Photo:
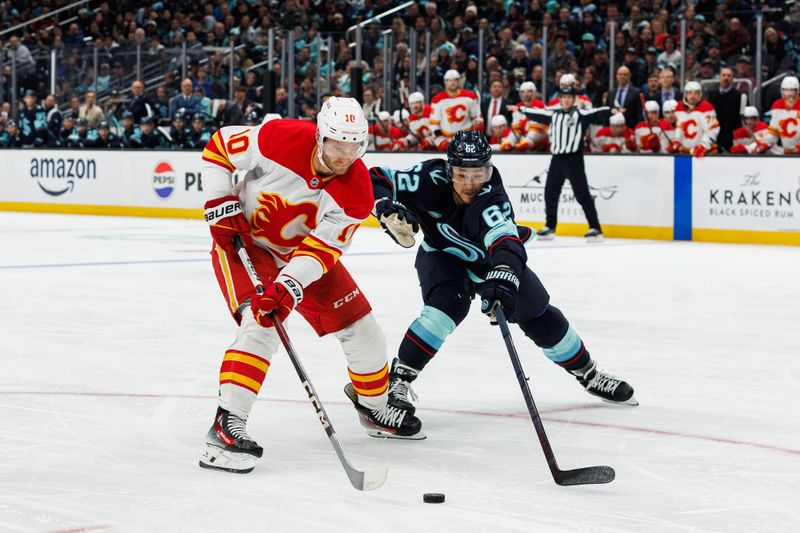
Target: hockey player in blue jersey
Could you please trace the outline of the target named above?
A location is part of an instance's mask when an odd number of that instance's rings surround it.
[[[559,309],[550,304],[550,296],[535,273],[526,266],[527,256],[524,244],[533,237],[531,228],[516,225],[512,207],[498,171],[492,164],[490,147],[481,132],[459,131],[449,146],[446,159],[430,159],[404,170],[374,167],[370,170],[376,202],[374,213],[389,236],[402,246],[411,248],[415,243],[414,234],[421,229],[424,238],[418,250],[415,263],[423,298],[424,308],[407,330],[391,368],[389,403],[414,412],[410,385],[441,348],[445,340],[465,318],[476,293],[481,296],[483,313],[491,314],[496,305],[500,305],[508,317],[555,363],[577,378],[586,391],[610,403],[637,405],[633,389],[628,383],[599,369],[580,338]]]

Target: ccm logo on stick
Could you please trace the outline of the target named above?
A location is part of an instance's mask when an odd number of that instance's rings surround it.
[[[345,304],[350,302],[356,298],[360,294],[360,290],[357,288],[348,294],[344,297],[335,301],[333,304],[334,309],[338,309]]]

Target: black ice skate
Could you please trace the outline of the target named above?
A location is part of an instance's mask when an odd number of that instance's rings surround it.
[[[395,358],[392,363],[388,393],[389,395],[388,403],[396,408],[404,410],[413,416],[415,413],[415,408],[412,402],[417,400],[417,397],[410,385],[416,378],[418,374],[418,370],[400,363],[398,358]]]
[[[246,433],[246,420],[230,413],[221,407],[219,407],[213,424],[206,436],[206,443],[207,447],[199,462],[200,467],[238,473],[248,473],[254,470],[256,459],[262,457],[263,449]]]
[[[633,395],[635,391],[628,383],[621,379],[596,369],[596,362],[592,361],[586,370],[581,370],[572,372],[587,392],[598,397],[607,402],[611,403],[635,406],[640,405]]]
[[[372,410],[358,403],[358,396],[351,383],[348,383],[343,390],[353,403],[359,415],[359,422],[366,428],[368,435],[375,437],[415,440],[421,440],[426,438],[425,434],[421,432],[421,421],[406,410],[395,407],[387,403],[385,407],[379,410]]]
[[[536,238],[539,240],[553,240],[555,237],[555,230],[547,226],[544,226],[536,232]]]
[[[602,231],[598,229],[592,228],[585,234],[586,242],[604,242],[604,237]]]

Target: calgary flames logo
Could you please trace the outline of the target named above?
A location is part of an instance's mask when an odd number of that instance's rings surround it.
[[[265,239],[276,247],[285,248],[296,248],[308,234],[312,230],[317,226],[317,216],[318,208],[316,204],[310,202],[290,203],[279,195],[262,192],[258,198],[258,206],[253,213],[250,222],[254,236]]]
[[[789,139],[794,137],[798,131],[798,121],[795,117],[792,117],[779,121],[779,125],[781,137],[785,139]]]
[[[693,139],[697,136],[698,132],[698,124],[694,119],[690,119],[685,121],[680,125],[684,133],[685,138],[689,139]]]
[[[462,104],[456,104],[456,105],[445,108],[445,113],[447,116],[449,124],[456,124],[462,122],[466,117],[466,106]]]

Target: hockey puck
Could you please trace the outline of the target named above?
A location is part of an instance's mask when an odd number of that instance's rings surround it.
[[[423,501],[426,503],[443,503],[445,500],[445,495],[442,493],[424,493],[423,496]]]

